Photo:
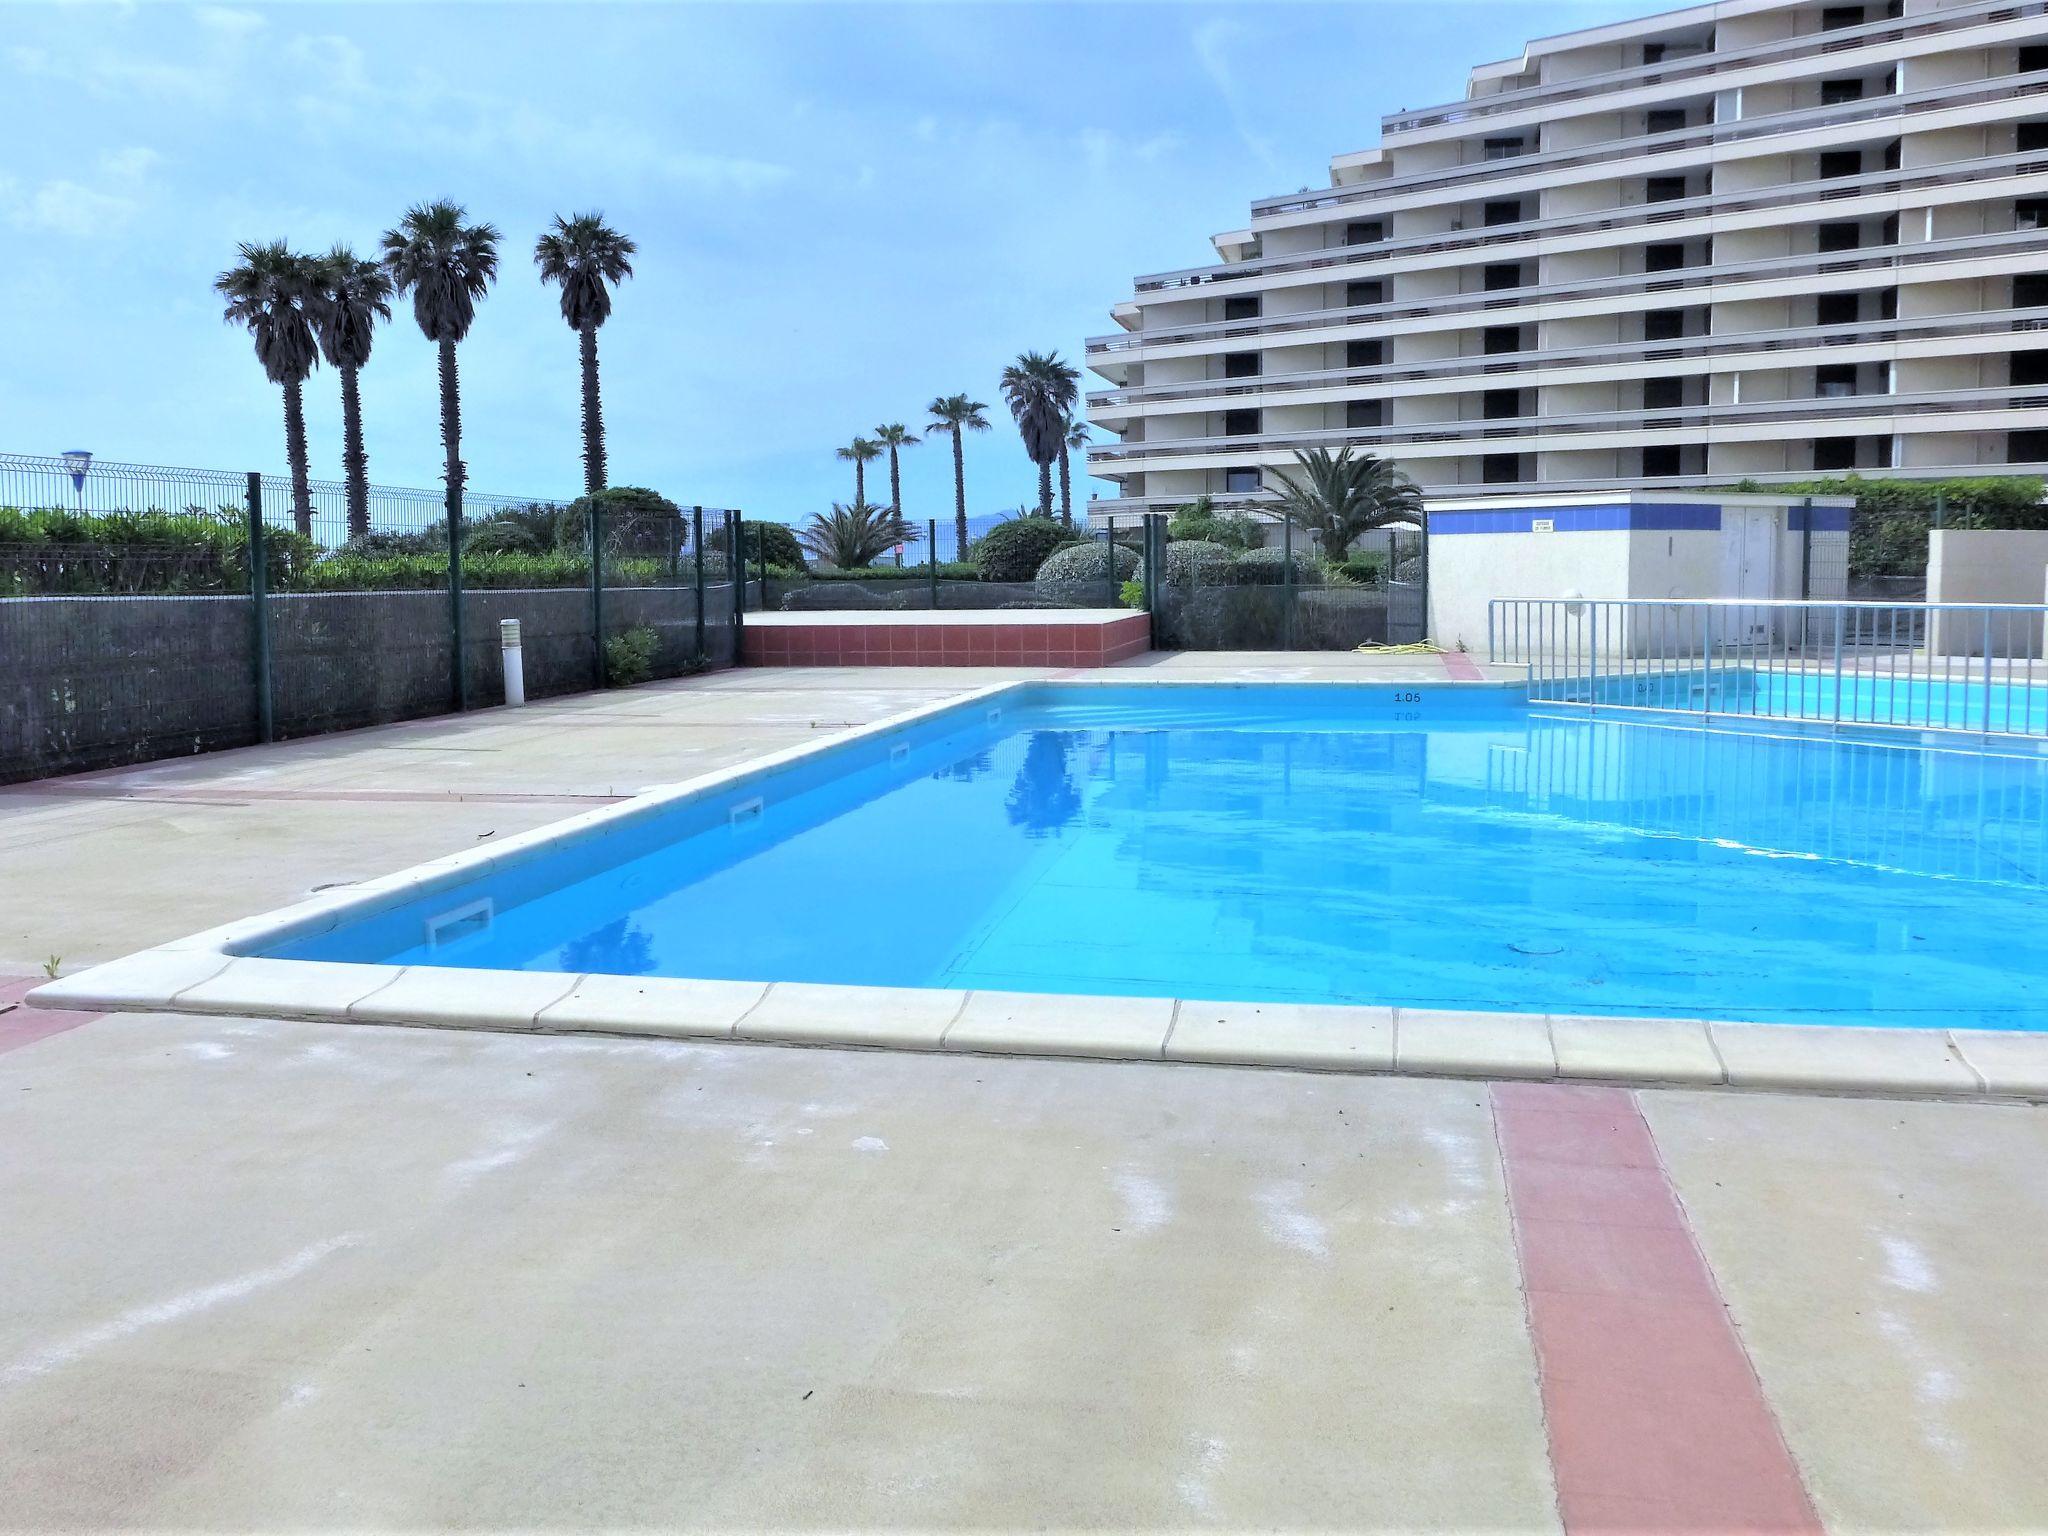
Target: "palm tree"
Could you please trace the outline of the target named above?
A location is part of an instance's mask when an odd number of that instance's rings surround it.
[[[1371,454],[1357,455],[1348,447],[1334,455],[1324,448],[1296,452],[1296,472],[1272,471],[1281,488],[1276,491],[1278,512],[1288,521],[1319,538],[1328,559],[1342,560],[1360,533],[1397,523],[1422,523],[1423,505],[1421,489],[1390,461]]]
[[[859,500],[850,505],[834,503],[830,514],[816,514],[797,536],[803,547],[826,562],[842,569],[863,569],[897,544],[915,542],[916,535],[892,508],[871,506]]]
[[[411,294],[415,319],[424,336],[438,347],[441,419],[447,486],[459,501],[466,474],[460,451],[460,408],[456,348],[474,322],[476,303],[487,291],[497,272],[499,232],[491,224],[466,224],[463,207],[445,199],[410,208],[396,228],[383,234],[383,260],[400,297]]]
[[[1001,373],[1000,385],[1020,431],[1027,454],[1039,469],[1039,514],[1049,518],[1052,513],[1052,465],[1064,454],[1067,424],[1078,395],[1079,373],[1053,353],[1043,354],[1027,351]]]
[[[327,362],[338,370],[341,379],[344,482],[348,538],[359,541],[368,535],[367,456],[364,443],[358,373],[371,356],[375,324],[390,317],[391,282],[381,263],[358,258],[348,246],[337,244],[319,263],[319,295],[313,318],[320,349]]]
[[[1085,419],[1075,418],[1068,422],[1064,435],[1059,464],[1059,490],[1062,521],[1070,525],[1073,521],[1072,512],[1070,459],[1073,450],[1084,450],[1090,445],[1089,426]]]
[[[990,426],[984,414],[988,406],[961,393],[932,399],[927,408],[931,420],[926,429],[927,433],[941,432],[950,436],[952,443],[956,504],[955,513],[956,559],[965,559],[968,542],[968,523],[964,481],[963,433],[967,431],[988,431]]]
[[[917,445],[921,439],[909,431],[902,423],[880,425],[875,430],[875,441],[886,451],[889,462],[889,475],[892,507],[901,515],[903,511],[900,489],[899,451],[903,448]]]
[[[553,228],[536,241],[534,257],[543,281],[561,286],[560,308],[565,322],[578,333],[581,359],[583,451],[586,495],[593,495],[608,484],[601,405],[596,332],[612,312],[611,286],[631,276],[635,242],[607,226],[598,212],[591,212],[566,219],[556,215]]]
[[[313,258],[291,251],[283,241],[239,245],[240,263],[216,276],[213,287],[225,301],[223,320],[248,328],[267,379],[283,388],[287,454],[293,490],[294,524],[300,535],[311,535],[312,519],[302,385],[320,359],[313,329],[319,298],[318,264]]]
[[[857,435],[849,445],[836,449],[836,455],[840,460],[853,462],[856,479],[855,505],[866,505],[865,488],[865,469],[867,464],[880,456],[882,451],[881,444]]]

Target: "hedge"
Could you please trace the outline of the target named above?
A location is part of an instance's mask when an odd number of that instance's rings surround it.
[[[1986,476],[1928,480],[1848,475],[1791,482],[1743,481],[1722,490],[1792,496],[1854,496],[1857,501],[1850,531],[1849,572],[1852,578],[1920,576],[1927,563],[1927,535],[1939,497],[1945,528],[2048,529],[2048,507],[2043,507],[2044,481],[2034,476]]]
[[[1084,541],[1074,529],[1052,519],[1030,516],[1014,518],[995,525],[969,547],[969,560],[978,567],[984,580],[1005,582],[1031,582],[1048,556],[1066,545]]]

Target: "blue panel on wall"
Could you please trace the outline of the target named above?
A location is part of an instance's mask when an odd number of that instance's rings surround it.
[[[1445,511],[1432,514],[1429,520],[1431,532],[1445,535],[1487,533],[1531,533],[1536,520],[1549,520],[1553,532],[1644,530],[1718,530],[1721,524],[1720,507],[1714,504],[1688,503],[1616,503],[1590,506],[1530,507],[1497,510]],[[1827,509],[1816,509],[1817,518]]]

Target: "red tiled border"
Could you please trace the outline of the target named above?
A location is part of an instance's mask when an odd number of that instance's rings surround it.
[[[856,624],[759,625],[746,630],[745,662],[762,666],[1006,666],[1100,667],[1127,660],[1150,650],[1149,617],[1136,612],[1105,623],[1057,624],[892,624],[885,620]]]
[[[0,1055],[88,1023],[104,1015],[87,1012],[55,1011],[23,1006],[22,999],[45,979],[40,976],[0,976]]]
[[[1485,681],[1484,674],[1475,662],[1464,652],[1445,651],[1440,653],[1440,660],[1448,676],[1457,681]]]
[[[1597,1532],[1820,1532],[1821,1526],[1632,1093],[1624,1089],[1523,1084],[1494,1086],[1492,1099],[1536,1352],[1560,1511],[1568,1536]]]

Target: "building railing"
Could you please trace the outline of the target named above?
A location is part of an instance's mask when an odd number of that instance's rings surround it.
[[[1493,360],[1510,359],[1517,375],[1512,387],[1537,387],[1557,381],[1546,376],[1550,371],[1715,360],[1740,368],[1743,359],[1785,352],[1827,351],[1830,362],[1858,360],[1854,355],[1869,348],[1871,358],[1890,358],[1892,346],[1901,341],[2031,333],[2048,328],[2048,307],[1926,316],[1877,322],[1824,325],[1816,323],[1778,330],[1531,350],[1527,352],[1419,360],[1405,363],[1116,388],[1088,392],[1089,409],[1207,401],[1211,399],[1351,388],[1446,379],[1471,382],[1464,387],[1480,390],[1502,381],[1481,375]]]
[[[1646,240],[1675,240],[1711,233],[1709,228],[1682,234],[1668,227],[1690,219],[1709,221],[1740,213],[1785,210],[1863,197],[1876,198],[2037,173],[2048,168],[2048,158],[2033,150],[1965,158],[1909,168],[1887,168],[1848,176],[1812,177],[1742,193],[1706,193],[1669,201],[1628,204],[1598,210],[1470,228],[1192,269],[1142,278],[1134,282],[1134,294],[1184,296],[1194,289],[1208,290],[1296,273],[1363,267],[1407,257],[1431,257],[1483,250],[1490,261],[1516,254],[1507,248],[1557,238],[1624,231]],[[1824,209],[1831,218],[1846,217],[1841,208]]]
[[[1715,599],[1591,599],[1567,598],[1494,598],[1488,607],[1488,659],[1525,668],[1531,702],[1704,717],[1745,717],[1828,725],[1961,732],[2048,740],[2048,667],[2043,661],[2048,605]]]
[[[2048,3],[2011,4],[2004,0],[1982,0],[1976,5],[1950,7],[1909,20],[1894,18],[1765,42],[1740,49],[1712,50],[1679,59],[1524,87],[1458,103],[1385,115],[1382,119],[1382,138],[1455,123],[1472,122],[1532,107],[1550,107],[1565,101],[1609,95],[1621,90],[1715,78],[1738,69],[1895,42],[2048,15]],[[1275,196],[1254,204],[1255,212],[1299,203],[1300,194]]]
[[[1512,310],[1537,304],[1609,298],[1638,299],[1646,306],[1671,307],[1740,300],[1746,295],[1727,292],[1743,283],[1766,283],[1798,277],[1893,272],[1931,282],[1942,280],[1942,274],[1916,270],[1936,264],[1982,261],[2008,255],[2019,264],[2039,253],[2042,231],[2026,229],[1825,253],[1818,252],[1522,287],[1518,289],[1432,297],[1427,302],[1408,301],[1295,312],[1240,321],[1207,322],[1148,331],[1087,337],[1086,354],[1092,358],[1168,345],[1262,337],[1320,329],[1344,329],[1359,324],[1473,314],[1473,324],[1512,319]],[[1706,297],[1687,298],[1687,289],[1700,289]]]
[[[1823,129],[1867,128],[1889,119],[1995,103],[2018,106],[2021,99],[2048,89],[2048,71],[2032,71],[1997,77],[1971,85],[1951,84],[1927,90],[1866,97],[1848,102],[1805,106],[1722,122],[1707,122],[1680,129],[1620,135],[1589,146],[1467,161],[1455,167],[1382,179],[1323,198],[1282,200],[1285,208],[1253,204],[1254,219],[1368,202],[1378,205],[1423,206],[1442,199],[1414,199],[1412,195],[1451,188],[1470,189],[1470,196],[1506,195],[1500,189],[1509,181],[1542,176],[1537,186],[1565,185],[1548,173],[1589,166],[1602,167],[1602,179],[1647,174],[1651,168],[1633,166],[1628,162]],[[1138,279],[1141,286],[1150,279],[1181,275],[1161,272]],[[1694,154],[1684,163],[1696,167],[1704,162]],[[1845,132],[1839,138],[1869,137]]]

